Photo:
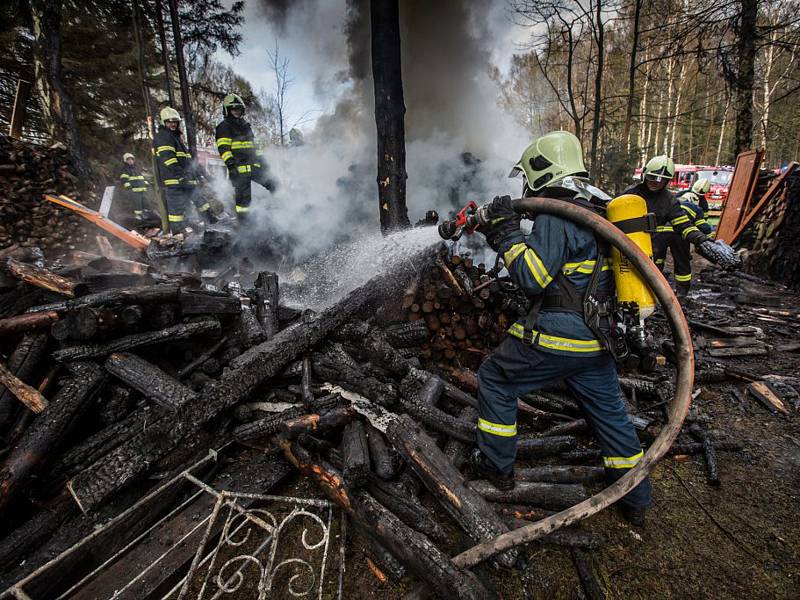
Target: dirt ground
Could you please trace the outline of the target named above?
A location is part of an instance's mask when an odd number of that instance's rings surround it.
[[[581,524],[586,530],[602,535],[606,542],[602,548],[586,553],[607,598],[800,598],[800,414],[790,406],[790,417],[773,415],[746,393],[746,381],[731,380],[702,387],[693,409],[705,417],[711,434],[743,443],[743,451],[718,453],[721,486],[717,489],[707,483],[703,455],[665,458],[653,472],[654,502],[643,528],[634,528],[622,520],[613,506]],[[534,545],[526,548],[528,567],[504,572],[485,567],[477,572],[498,597],[508,600],[526,598],[558,599],[585,598],[568,550]],[[759,320],[747,308],[726,310],[716,305],[718,301],[700,299],[686,308],[692,318],[729,320],[731,324],[756,324],[764,329],[767,343],[774,346],[766,356],[714,359],[718,363],[750,369],[761,375],[770,374],[798,376],[800,357],[795,353],[776,351],[774,347],[799,341],[797,319]],[[380,584],[367,568],[357,538],[348,547],[344,598],[399,598],[414,583]],[[800,310],[800,296],[785,295],[781,307]],[[707,289],[695,286],[700,295],[720,289],[714,278]],[[764,294],[777,293],[777,288],[764,288]],[[738,387],[743,401],[731,394]]]

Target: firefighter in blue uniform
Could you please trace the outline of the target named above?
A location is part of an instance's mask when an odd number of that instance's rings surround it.
[[[251,126],[244,118],[245,104],[238,94],[227,94],[223,100],[223,120],[217,125],[215,134],[217,147],[221,158],[228,169],[230,181],[234,189],[236,215],[240,220],[245,219],[248,215],[252,198],[251,181],[258,183],[272,193],[276,190],[276,182],[269,176],[266,161],[261,151],[256,144]]]
[[[477,475],[488,479],[499,489],[511,489],[514,485],[513,467],[516,455],[517,415],[516,398],[554,382],[563,381],[578,400],[600,444],[608,482],[613,482],[636,465],[644,454],[623,402],[614,360],[583,318],[582,300],[590,280],[594,277],[594,296],[609,299],[614,295],[613,273],[604,259],[598,266],[599,248],[593,233],[567,220],[552,215],[536,215],[533,232],[526,237],[520,229],[520,216],[512,209],[510,196],[494,198],[487,212],[490,225],[482,228],[488,244],[502,256],[512,279],[532,300],[534,311],[511,326],[508,337],[498,346],[481,366],[478,373],[479,391],[478,447],[471,460]],[[610,197],[589,184],[579,140],[568,132],[554,132],[541,137],[527,148],[511,174],[523,174],[523,196],[543,196],[603,207]],[[646,509],[651,501],[651,484],[648,477],[620,501],[624,517],[637,526],[643,524]]]
[[[157,158],[157,165],[167,204],[169,228],[171,233],[182,233],[186,227],[186,211],[189,203],[194,201],[201,216],[208,219],[209,204],[203,201],[197,191],[200,182],[198,172],[192,156],[182,139],[180,127],[181,117],[177,110],[171,107],[165,107],[160,112],[161,126],[153,139],[153,151]]]
[[[624,194],[635,194],[645,199],[649,211],[655,215],[656,231],[652,238],[654,262],[662,271],[667,251],[676,240],[683,240],[694,245],[698,253],[708,260],[726,268],[739,267],[740,259],[732,248],[720,240],[712,240],[693,224],[689,216],[681,207],[680,203],[666,187],[674,176],[675,168],[673,160],[664,154],[651,158],[643,169],[642,181],[626,190]]]
[[[673,232],[669,234],[668,247],[672,254],[674,266],[674,276],[676,284],[676,293],[681,302],[686,298],[691,287],[692,277],[691,254],[690,243],[684,235]],[[708,236],[712,233],[712,229],[705,219],[705,215],[700,203],[711,185],[707,179],[701,178],[696,181],[692,188],[676,196],[681,209],[689,220],[689,226],[682,232],[685,234],[695,229]]]

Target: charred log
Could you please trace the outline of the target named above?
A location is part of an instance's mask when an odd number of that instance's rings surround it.
[[[172,411],[177,411],[182,405],[195,399],[196,393],[184,386],[178,381],[153,364],[135,355],[126,353],[112,353],[106,361],[104,365],[107,371],[160,406]]]

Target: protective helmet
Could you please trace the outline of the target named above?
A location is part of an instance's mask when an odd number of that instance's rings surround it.
[[[239,108],[243,111],[245,110],[245,105],[242,99],[239,95],[233,93],[229,93],[223,100],[223,115],[228,116],[230,109]]]
[[[710,181],[705,178],[700,178],[692,185],[691,191],[699,195],[707,194],[710,189]]]
[[[160,119],[163,126],[167,121],[182,121],[179,112],[175,109],[171,107],[164,107],[160,112]]]
[[[125,153],[123,156],[123,162],[126,162],[129,158],[135,160],[135,156],[131,153]]]
[[[644,180],[657,181],[668,181],[673,178],[675,171],[674,161],[669,157],[665,155],[660,155],[650,159],[644,167],[642,175]]]
[[[524,174],[528,188],[535,192],[546,186],[554,184],[569,176],[588,177],[588,173],[583,161],[581,145],[579,139],[571,133],[564,131],[558,131],[549,133],[536,139],[523,153],[521,158],[511,171],[508,177],[515,177],[521,173]]]

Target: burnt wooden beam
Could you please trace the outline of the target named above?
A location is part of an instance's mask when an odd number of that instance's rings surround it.
[[[435,406],[443,394],[445,386],[443,381],[435,375],[429,375],[426,381],[419,386],[418,379],[419,375],[425,372],[415,372],[408,375],[401,385],[402,390],[401,403],[405,411],[427,426],[436,431],[470,444],[475,442],[476,421],[468,421],[449,415]]]
[[[177,411],[184,404],[196,398],[197,394],[155,365],[135,355],[127,353],[111,353],[104,365],[107,371],[132,388],[138,391],[145,397],[153,401],[160,406],[172,411]]]
[[[25,432],[18,444],[4,462],[0,475],[0,511],[4,510],[19,490],[22,483],[46,461],[53,458],[55,453],[68,432],[74,425],[104,381],[106,373],[98,366],[91,363],[75,364],[75,376],[67,380],[52,400],[47,410],[36,418]]]
[[[450,436],[444,447],[444,452],[448,459],[456,468],[460,470],[468,458],[469,452],[474,446],[474,443],[466,442]],[[473,426],[477,423],[478,413],[476,409],[470,406],[464,406],[458,416],[458,420]]]
[[[38,414],[47,408],[48,402],[39,391],[23,382],[12,373],[4,363],[0,362],[0,384],[31,411]]]
[[[257,277],[254,285],[256,300],[256,316],[266,335],[266,339],[271,339],[280,329],[278,316],[279,300],[279,283],[277,274],[270,272],[260,272]]]
[[[344,466],[343,471],[344,480],[349,489],[356,489],[364,486],[370,479],[370,456],[366,433],[363,424],[358,420],[350,422],[345,428],[342,437],[341,452]]]
[[[23,314],[0,319],[0,337],[14,335],[48,327],[59,319],[58,313],[54,311],[44,311],[31,314]]]
[[[391,479],[396,475],[399,461],[395,460],[383,434],[369,423],[366,423],[366,429],[367,439],[372,466],[374,473],[382,479],[387,480]]]
[[[499,490],[488,481],[478,480],[469,482],[469,487],[488,501],[517,504],[529,504],[549,509],[558,510],[570,507],[588,498],[587,490],[580,484],[559,484],[521,481],[517,481],[513,489],[509,490]]]
[[[431,513],[419,500],[415,494],[409,494],[406,488],[400,483],[387,482],[374,479],[366,489],[375,499],[391,511],[406,524],[440,544],[447,544],[449,537],[443,528]]]
[[[386,431],[387,437],[395,449],[420,478],[430,493],[435,496],[440,503],[474,542],[488,541],[507,531],[507,527],[495,513],[486,500],[468,486],[460,473],[449,461],[436,444],[408,415],[402,415],[388,423]],[[511,550],[497,556],[494,561],[505,566],[513,566],[518,552]]]
[[[45,354],[48,341],[47,333],[31,333],[24,336],[17,345],[9,358],[8,365],[9,370],[18,378],[24,382],[30,384],[37,368]],[[0,422],[0,426],[4,426],[11,422],[13,416],[19,412],[17,402],[10,390],[0,387]]]
[[[180,289],[179,284],[164,284],[120,288],[89,294],[77,298],[59,301],[49,304],[37,306],[28,309],[27,313],[35,313],[53,311],[60,312],[77,310],[84,307],[100,307],[113,304],[158,304],[178,301]]]
[[[707,431],[697,423],[693,423],[689,429],[689,434],[702,444],[706,465],[706,474],[708,483],[716,487],[721,486],[718,464],[714,445]]]
[[[60,362],[88,359],[106,356],[112,353],[155,344],[175,341],[203,335],[212,336],[218,336],[221,331],[220,322],[213,318],[206,318],[201,320],[183,324],[179,324],[156,331],[140,333],[122,337],[103,344],[89,344],[69,347],[53,352],[53,358]]]
[[[68,297],[74,297],[76,282],[68,278],[58,275],[47,269],[18,261],[10,257],[6,262],[6,269],[15,277],[31,285],[47,290],[61,294]]]
[[[185,316],[209,314],[226,314],[235,315],[239,313],[241,304],[238,298],[233,297],[225,292],[215,292],[203,290],[193,290],[181,289],[178,299],[178,303],[181,309],[181,314]]]
[[[315,399],[309,406],[302,406],[292,407],[264,418],[241,425],[234,429],[232,438],[243,441],[270,436],[282,431],[286,422],[299,418],[305,415],[324,412],[342,405],[342,399],[335,393]]]
[[[517,456],[521,458],[541,457],[566,452],[576,448],[578,444],[577,438],[570,436],[528,437],[524,435],[517,438]]]
[[[604,469],[599,467],[564,465],[560,466],[556,465],[545,466],[515,469],[515,479],[518,481],[523,481],[547,483],[591,483],[602,482],[604,479]]]

